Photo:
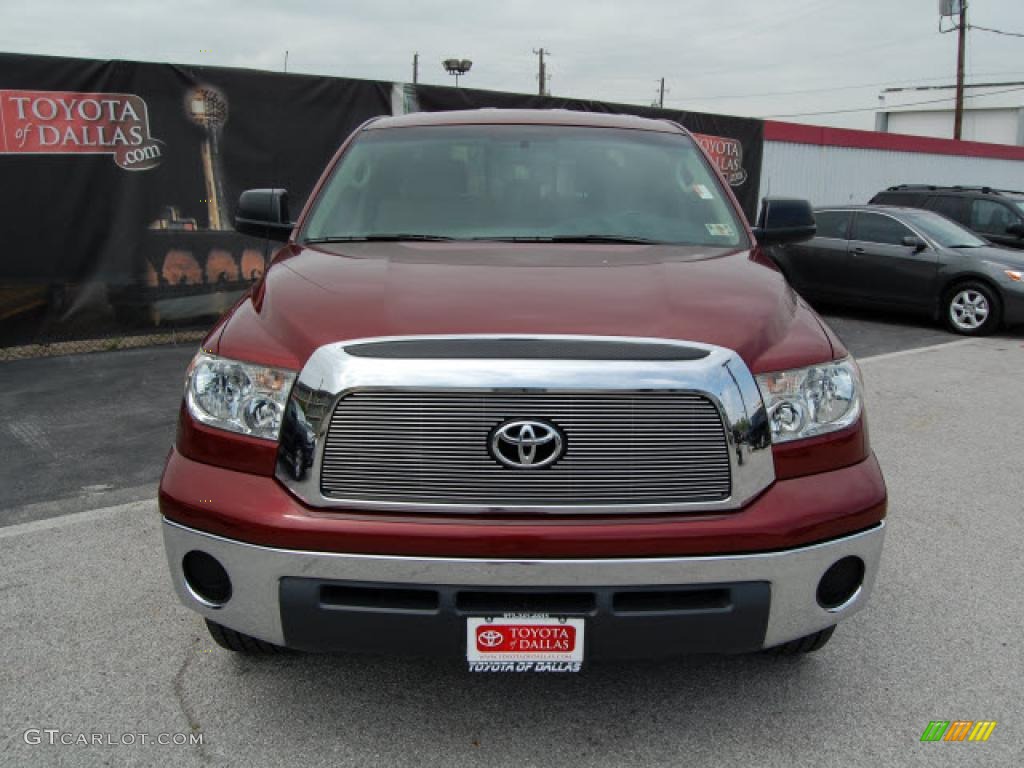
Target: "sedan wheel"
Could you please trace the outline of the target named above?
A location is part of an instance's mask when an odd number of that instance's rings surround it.
[[[948,295],[946,306],[946,318],[948,326],[955,332],[966,335],[980,335],[991,333],[998,326],[1000,309],[998,299],[988,287],[978,283],[971,283],[955,287]]]

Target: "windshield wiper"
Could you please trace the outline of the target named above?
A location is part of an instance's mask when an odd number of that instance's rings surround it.
[[[542,242],[565,243],[613,243],[636,244],[666,244],[665,241],[629,236],[592,234],[576,235],[528,236],[488,237],[473,238],[476,240],[506,242]]]
[[[412,241],[450,241],[456,239],[451,237],[424,234],[408,233],[388,233],[386,234],[374,234],[354,236],[331,236],[305,239],[303,243],[310,244],[353,242],[389,242]]]

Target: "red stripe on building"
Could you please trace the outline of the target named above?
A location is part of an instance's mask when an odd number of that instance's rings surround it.
[[[809,125],[774,121],[764,121],[764,140],[769,141],[878,150],[991,158],[1024,161],[1024,146],[1018,146],[946,139]]]

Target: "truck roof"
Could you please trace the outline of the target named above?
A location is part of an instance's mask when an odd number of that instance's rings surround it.
[[[618,128],[675,133],[683,132],[678,125],[667,120],[643,118],[634,115],[591,112],[561,109],[506,109],[484,108],[484,109],[431,112],[419,112],[396,116],[379,118],[366,126],[367,130],[422,126],[491,124],[498,125],[557,125]]]

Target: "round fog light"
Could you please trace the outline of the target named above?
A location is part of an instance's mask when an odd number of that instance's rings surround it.
[[[861,558],[854,556],[849,556],[841,559],[832,565],[825,573],[819,583],[816,594],[819,605],[828,610],[833,611],[838,609],[850,601],[860,589],[864,579],[865,571],[865,564]]]
[[[182,560],[182,567],[187,588],[197,600],[210,607],[220,607],[228,601],[233,593],[230,579],[224,567],[212,556],[202,551],[194,550],[187,553]]]

